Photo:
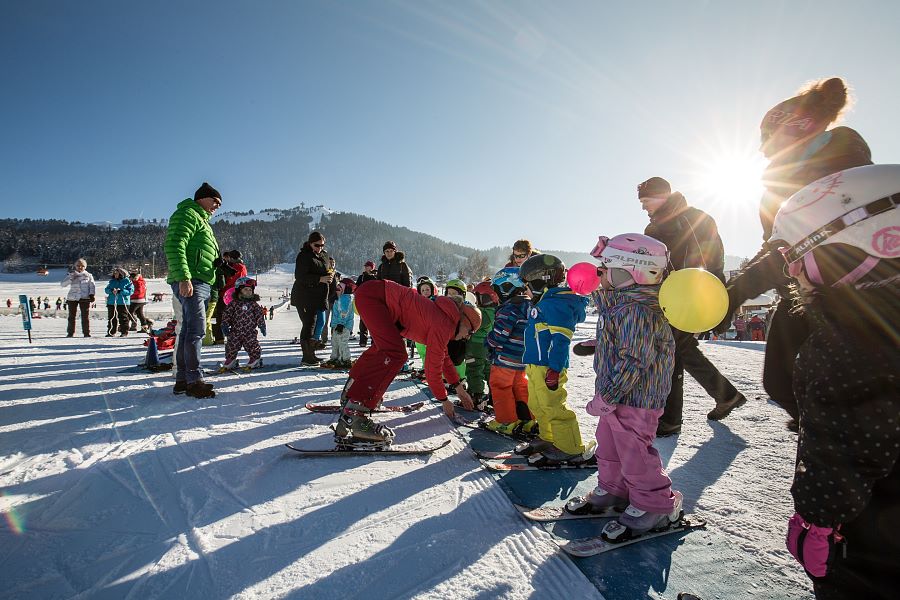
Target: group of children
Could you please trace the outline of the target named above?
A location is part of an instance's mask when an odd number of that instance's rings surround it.
[[[638,534],[677,522],[681,515],[682,495],[674,491],[653,444],[657,423],[670,389],[675,340],[658,304],[658,291],[669,259],[665,245],[648,236],[629,234],[610,239],[603,236],[592,254],[600,261],[601,288],[593,296],[599,310],[594,366],[596,373],[595,395],[587,407],[590,414],[601,417],[597,429],[599,485],[587,496],[569,501],[566,509],[577,514],[614,511],[622,514],[604,530],[611,539]],[[556,256],[536,253],[519,267],[509,266],[471,289],[459,279],[447,282],[444,293],[448,296],[474,294],[483,322],[466,344],[465,360],[459,368],[477,405],[489,397],[494,415],[483,427],[511,436],[533,436],[514,450],[538,467],[595,460],[593,448],[584,445],[575,412],[568,407],[566,387],[570,345],[577,324],[584,321],[590,298],[578,295],[565,285],[566,267]],[[438,290],[431,280],[423,276],[416,286],[421,295],[433,298]]]

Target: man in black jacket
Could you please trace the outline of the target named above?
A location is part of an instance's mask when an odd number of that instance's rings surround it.
[[[667,244],[673,271],[688,268],[704,268],[724,282],[724,249],[714,219],[704,212],[688,205],[680,191],[672,193],[670,183],[659,177],[652,177],[638,186],[638,196],[643,208],[649,214],[650,222],[643,233]],[[664,413],[659,420],[657,436],[663,437],[679,433],[681,429],[683,402],[683,374],[685,369],[717,403],[708,414],[709,420],[720,420],[728,416],[732,410],[744,404],[747,400],[716,368],[699,349],[697,341],[691,333],[681,331],[672,327],[676,345],[676,351],[671,392],[668,396]]]
[[[405,287],[413,287],[413,278],[411,270],[405,260],[405,256],[403,252],[398,251],[396,243],[392,241],[387,241],[383,246],[383,255],[377,273],[378,280],[388,280],[393,281]]]

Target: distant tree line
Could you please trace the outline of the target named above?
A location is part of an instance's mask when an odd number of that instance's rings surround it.
[[[166,232],[166,220],[127,219],[121,227],[77,223],[62,220],[2,219],[0,223],[0,260],[3,270],[23,272],[37,269],[69,266],[79,257],[86,258],[94,275],[105,275],[115,266],[140,269],[146,274],[166,275],[168,268],[163,248]],[[468,282],[476,282],[492,275],[508,261],[512,244],[519,237],[515,231],[510,232],[509,245],[480,250],[444,241],[436,237],[353,213],[325,214],[316,228],[326,235],[328,253],[336,259],[338,271],[355,277],[368,259],[380,264],[383,243],[388,240],[396,241],[416,277],[425,275],[446,281],[449,277],[461,277]],[[212,225],[222,251],[239,249],[250,272],[265,272],[278,263],[293,263],[297,253],[309,234],[312,221],[309,211],[317,208],[300,207],[286,210],[268,209],[261,211],[278,215],[274,220],[256,220],[239,223],[217,220]],[[568,264],[591,259],[586,253],[553,252]],[[250,211],[235,215],[252,215]]]

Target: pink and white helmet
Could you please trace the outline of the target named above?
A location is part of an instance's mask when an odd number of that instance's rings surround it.
[[[638,285],[655,285],[661,283],[664,277],[666,268],[669,262],[669,253],[665,244],[651,237],[642,234],[628,233],[618,235],[612,238],[600,236],[597,244],[590,254],[601,262],[604,267],[611,269],[621,269],[627,271]]]
[[[862,277],[881,260],[900,257],[900,214],[895,210],[900,202],[900,164],[883,164],[857,167],[835,173],[810,183],[790,197],[781,207],[776,216],[769,242],[770,246],[780,249],[788,265],[789,274],[796,278],[804,267],[810,282],[822,284],[812,250],[831,244],[846,244],[863,250],[870,258],[836,284],[848,284]]]

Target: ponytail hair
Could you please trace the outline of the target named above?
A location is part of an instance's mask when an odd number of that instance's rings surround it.
[[[812,117],[818,122],[826,125],[839,121],[852,106],[853,100],[846,82],[840,76],[808,82],[800,89],[795,97],[789,100],[796,102],[795,106],[803,106],[803,112]]]

